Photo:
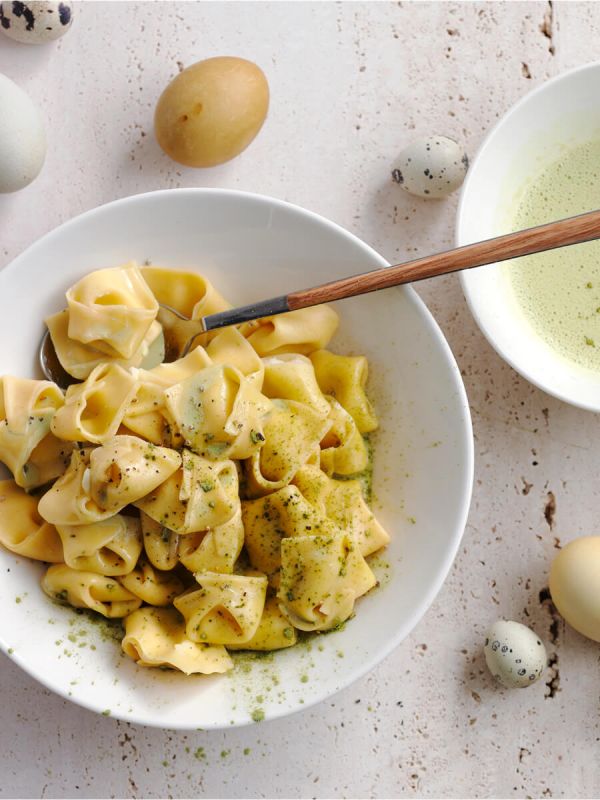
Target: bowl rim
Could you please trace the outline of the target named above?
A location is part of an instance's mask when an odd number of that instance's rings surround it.
[[[463,234],[463,228],[467,215],[466,209],[467,196],[476,166],[482,159],[497,133],[516,114],[535,97],[543,93],[552,87],[579,74],[600,69],[600,59],[564,71],[543,82],[525,94],[511,106],[507,110],[488,132],[479,146],[473,159],[461,190],[456,214],[455,229],[455,246],[460,247],[470,243],[470,239]],[[549,381],[532,376],[527,368],[505,350],[486,325],[479,311],[478,303],[473,295],[470,270],[463,270],[458,274],[465,299],[473,318],[487,341],[501,358],[526,380],[549,395],[578,408],[594,412],[600,412],[600,401],[596,403],[584,401],[575,397],[568,392],[556,387]],[[558,368],[561,363],[557,357],[556,364]]]
[[[457,422],[462,427],[460,442],[464,449],[464,465],[462,479],[460,506],[457,510],[457,523],[449,537],[446,555],[427,591],[413,612],[380,649],[347,674],[334,692],[328,691],[317,692],[301,706],[270,714],[264,721],[280,719],[309,709],[347,688],[364,676],[390,655],[420,622],[440,591],[454,562],[465,531],[472,498],[474,475],[474,442],[471,414],[467,395],[460,371],[449,344],[435,318],[412,286],[407,285],[391,290],[406,292],[415,304],[425,325],[433,335],[445,358],[461,415]],[[326,228],[351,241],[368,256],[383,267],[390,264],[374,248],[337,223],[319,214],[292,203],[268,195],[240,190],[211,187],[161,189],[138,193],[107,202],[72,217],[46,233],[32,243],[0,271],[0,285],[11,277],[22,261],[44,248],[49,241],[98,213],[107,210],[135,204],[146,198],[168,197],[174,195],[216,195],[249,201],[290,211]],[[0,649],[31,677],[57,695],[89,711],[102,713],[102,706],[91,699],[68,694],[46,677],[43,672],[15,653],[8,653],[9,648],[0,631]],[[115,710],[111,716],[134,724],[165,729],[160,721],[137,713],[123,715]],[[195,730],[195,726],[183,724],[177,726],[169,725],[170,730]],[[230,725],[204,725],[203,730],[230,729]],[[253,724],[250,719],[236,723],[235,728]]]

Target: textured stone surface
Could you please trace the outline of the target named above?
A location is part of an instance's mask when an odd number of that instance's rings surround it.
[[[419,288],[447,336],[462,369],[472,408],[476,442],[476,485],[470,519],[457,562],[431,610],[410,637],[374,673],[326,703],[287,720],[219,733],[182,734],[134,727],[90,714],[48,693],[2,656],[0,724],[0,791],[4,797],[184,796],[247,797],[276,796],[599,796],[599,648],[554,620],[544,595],[549,563],[562,541],[596,530],[598,417],[558,402],[527,384],[496,356],[472,322],[455,277]],[[57,45],[30,49],[0,38],[0,69],[28,90],[46,117],[50,151],[41,177],[23,193],[0,197],[0,262],[2,266],[42,234],[79,212],[118,197],[155,188],[198,185],[243,188],[291,200],[340,222],[393,260],[451,246],[456,200],[426,203],[403,194],[389,179],[396,152],[414,136],[440,132],[461,139],[472,155],[486,132],[514,101],[551,75],[597,57],[600,4],[571,3],[548,3],[241,3],[88,3],[78,5],[73,29]],[[215,54],[236,54],[257,61],[267,71],[272,91],[271,115],[257,140],[240,158],[219,168],[192,172],[167,160],[152,136],[152,113],[159,91],[181,66]],[[545,640],[554,665],[545,680],[521,693],[499,689],[485,670],[481,646],[485,627],[501,614],[532,625]]]

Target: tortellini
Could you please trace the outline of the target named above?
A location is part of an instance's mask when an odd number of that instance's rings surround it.
[[[42,580],[42,588],[51,598],[66,602],[77,608],[87,608],[97,612],[106,617],[111,618],[125,617],[140,607],[142,601],[119,584],[115,579],[91,572],[73,569],[65,564],[55,564],[48,569]]]
[[[368,363],[364,356],[353,357],[337,355],[325,350],[320,350],[312,353],[310,357],[314,367],[317,381],[323,393],[334,397],[340,404],[353,418],[361,435],[377,429],[378,424],[375,414],[365,392],[365,387],[368,375]]]
[[[64,561],[70,568],[96,573],[107,576],[127,575],[134,569],[142,550],[141,526],[138,519],[118,514],[109,518],[94,523],[70,526],[57,526],[57,530],[63,545]]]
[[[146,443],[135,436],[122,435],[114,437],[102,446],[92,450],[90,457],[90,494],[100,508],[115,513],[127,505],[136,501],[154,491],[177,470],[181,463],[181,456],[175,450]]]
[[[203,532],[181,537],[179,544],[179,560],[188,569],[193,572],[198,572],[209,570],[227,574],[233,573],[236,562],[244,544],[244,528],[240,506],[228,521]]]
[[[215,364],[225,364],[236,368],[261,391],[264,373],[264,365],[258,354],[237,328],[227,327],[218,332],[206,348],[206,354]]]
[[[225,645],[246,643],[254,636],[258,628],[265,604],[267,581],[264,576],[259,577],[236,575],[226,575],[210,572],[202,572],[195,575],[200,588],[191,590],[175,599],[174,605],[186,620],[186,632],[189,639],[193,641]]]
[[[116,435],[127,408],[137,389],[137,382],[133,375],[117,364],[101,364],[92,371],[84,383],[70,386],[67,391],[64,405],[54,415],[51,426],[52,432],[58,438],[69,441],[83,441],[101,444]]]
[[[351,536],[342,532],[334,536],[300,536],[283,538],[281,545],[281,579],[278,595],[281,610],[297,629],[308,631],[332,629],[347,619],[353,612],[355,600],[376,584],[376,579]]]
[[[247,468],[248,491],[255,496],[269,493],[289,484],[298,470],[314,455],[319,453],[320,443],[332,424],[325,415],[316,411],[309,406],[295,401],[278,399],[273,401],[273,409],[265,422],[263,430],[264,445],[251,456]]]
[[[34,481],[29,462],[35,450],[50,432],[50,428],[56,412],[64,403],[64,398],[60,389],[51,382],[4,376],[0,380],[0,461],[4,462],[11,471],[18,485],[28,489],[38,485],[39,474]]]
[[[177,470],[181,462],[181,456],[176,451],[153,445],[133,436],[117,435],[105,444],[90,451],[74,451],[68,470],[41,499],[39,505],[39,513],[48,521],[58,525],[73,525],[97,521],[110,517],[126,506],[151,492]]]
[[[70,338],[68,333],[69,325],[69,311],[65,309],[46,318],[46,324],[60,364],[68,374],[79,380],[87,378],[94,368],[107,363],[115,363],[125,367],[138,367],[143,366],[148,369],[161,362],[164,357],[164,339],[161,326],[155,320],[151,325],[139,348],[130,358],[110,357],[105,353],[91,346]]]
[[[229,644],[228,648],[232,650],[241,650],[271,651],[291,647],[297,643],[297,632],[287,617],[281,610],[276,597],[270,597],[266,601],[259,624],[253,636],[242,644]]]
[[[149,605],[158,607],[170,605],[178,595],[184,591],[185,585],[182,579],[175,573],[171,571],[161,571],[156,569],[148,562],[140,561],[137,567],[132,571],[120,578],[120,583],[133,594]]]
[[[217,364],[206,368],[165,391],[166,405],[187,447],[205,458],[213,459],[226,458],[245,459],[258,451],[265,440],[262,422],[272,407],[271,401],[259,392],[255,384],[234,367]]]
[[[99,506],[90,494],[90,452],[88,448],[81,448],[73,451],[69,465],[65,472],[41,498],[38,505],[38,512],[45,520],[55,525],[77,525],[91,523],[106,519],[113,515],[113,511],[108,511]]]
[[[194,319],[232,307],[203,275],[132,263],[91,272],[67,291],[67,308],[46,320],[60,363],[78,381],[63,392],[51,382],[5,376],[0,379],[0,457],[15,479],[0,481],[0,543],[13,553],[46,563],[41,587],[52,600],[124,622],[123,652],[141,667],[171,668],[187,674],[221,674],[235,666],[228,650],[270,651],[293,647],[300,631],[317,632],[333,629],[353,614],[356,601],[377,583],[365,558],[386,545],[390,538],[366,504],[360,478],[368,477],[370,449],[365,438],[378,424],[366,393],[367,359],[337,355],[325,350],[338,326],[338,315],[328,306],[317,306],[199,335],[187,356],[164,364],[165,339],[172,355],[176,322],[160,303]],[[180,324],[181,345],[188,334]]]
[[[42,519],[39,515],[36,498],[28,494],[12,480],[0,481],[0,543],[13,553],[33,559],[53,563],[59,563],[64,561],[62,542],[54,526]]]
[[[305,499],[320,513],[324,515],[341,529],[351,534],[357,543],[362,556],[370,555],[389,543],[389,536],[369,508],[363,498],[359,480],[335,480],[330,478],[317,468],[307,465],[298,472],[294,479],[294,484]]]
[[[66,295],[69,313],[68,334],[70,339],[86,344],[112,357],[131,358],[141,345],[158,311],[158,303],[137,266],[127,265],[123,267],[102,269],[87,275],[69,289]]]
[[[205,277],[197,273],[182,271],[159,267],[147,266],[141,268],[141,273],[157,301],[162,304],[172,307],[188,318],[196,319],[231,308],[231,304],[226,301]]]
[[[142,511],[140,517],[144,549],[149,562],[158,569],[165,571],[173,569],[177,566],[179,557],[179,535],[173,531],[157,522]]]
[[[290,353],[263,358],[264,373],[263,393],[268,397],[290,400],[306,404],[322,415],[330,415],[330,408],[327,400],[323,395],[319,387],[311,361],[306,356]]]
[[[279,586],[279,574],[281,566],[281,545],[283,538],[301,535],[335,535],[338,531],[334,523],[316,509],[302,495],[297,487],[290,485],[259,499],[242,503],[246,550],[251,564],[266,575],[273,586]]]
[[[125,427],[142,438],[155,444],[173,447],[181,447],[183,439],[177,430],[172,416],[165,406],[165,390],[193,375],[198,371],[211,364],[211,360],[202,347],[197,347],[187,355],[174,362],[159,365],[150,370],[138,370],[136,374],[138,385],[137,393],[130,401],[122,421]]]
[[[207,530],[230,520],[239,506],[237,470],[233,461],[211,462],[187,450],[182,451],[182,466],[169,478],[161,483],[157,488],[135,503],[140,510],[162,525],[180,534],[186,534]]]
[[[274,355],[282,353],[294,353],[306,355],[326,347],[337,329],[339,322],[338,314],[329,306],[321,305],[302,309],[248,323],[243,330],[250,343],[260,356]]]
[[[326,400],[330,403],[329,419],[332,425],[321,441],[320,466],[328,475],[353,475],[364,471],[368,465],[368,451],[365,441],[359,431],[353,418],[340,404],[335,398],[328,396]]]
[[[224,647],[193,642],[186,637],[185,624],[177,611],[173,608],[160,608],[144,607],[130,614],[125,621],[125,635],[122,642],[123,651],[141,666],[151,667],[166,666],[182,671],[187,675],[195,673],[208,674],[225,672],[232,668],[233,662]]]

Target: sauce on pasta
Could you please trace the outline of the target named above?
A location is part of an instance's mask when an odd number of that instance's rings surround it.
[[[377,427],[377,418],[365,392],[367,359],[336,354],[326,349],[338,325],[337,313],[325,306],[301,310],[204,335],[191,353],[172,363],[163,363],[162,330],[155,317],[161,302],[195,318],[231,307],[209,282],[198,274],[131,264],[89,273],[66,292],[67,307],[46,320],[61,365],[79,381],[65,392],[50,382],[3,376],[0,380],[0,459],[10,468],[14,479],[0,482],[0,542],[12,552],[47,563],[41,586],[51,598],[124,623],[123,651],[142,667],[174,668],[186,673],[221,673],[233,668],[230,650],[272,651],[296,645],[299,631],[327,631],[339,627],[354,613],[356,601],[377,583],[366,558],[386,546],[389,536],[372,514],[359,476],[369,475],[368,434]]]

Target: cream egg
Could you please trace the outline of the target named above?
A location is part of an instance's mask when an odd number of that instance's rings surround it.
[[[438,135],[422,138],[408,145],[399,155],[396,168],[392,172],[393,180],[409,193],[426,198],[442,198],[454,191],[462,184],[468,168],[468,157],[456,141],[447,137]]]
[[[158,143],[168,156],[180,163],[192,167],[210,167],[226,162],[238,155],[253,141],[264,123],[269,105],[269,86],[265,75],[257,65],[244,59],[229,56],[211,58],[193,64],[185,69],[170,82],[158,100],[155,113],[155,131]]]
[[[575,539],[560,550],[550,568],[549,587],[552,600],[558,611],[575,630],[592,640],[600,642],[600,536],[588,536]]]
[[[514,621],[499,620],[492,625],[487,634],[484,646],[484,652],[487,665],[494,677],[506,688],[524,688],[536,682],[542,675],[547,663],[547,656],[545,646],[535,632],[526,626]]]
[[[41,170],[46,155],[46,139],[41,115],[27,94],[5,75],[0,74],[0,131],[0,193],[7,193],[20,190],[32,182]]]
[[[38,45],[53,41],[61,37],[71,27],[73,15],[71,2],[44,2],[37,0],[15,2],[11,0],[0,0],[0,31],[11,39],[20,43]]]

